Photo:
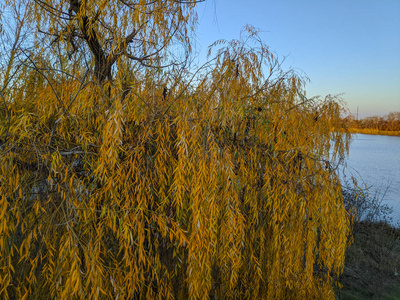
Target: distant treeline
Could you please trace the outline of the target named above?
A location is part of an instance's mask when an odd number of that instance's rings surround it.
[[[351,115],[347,116],[344,120],[349,128],[355,131],[359,132],[370,131],[379,131],[379,133],[386,131],[400,131],[400,112],[391,112],[383,117],[377,116],[373,116],[364,118],[358,120],[355,116]],[[372,133],[374,132],[367,132]]]

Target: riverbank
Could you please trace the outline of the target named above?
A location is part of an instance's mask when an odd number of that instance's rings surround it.
[[[337,289],[336,293],[337,299],[355,299],[400,299],[400,228],[395,228],[385,223],[365,222],[355,222],[353,230],[353,243],[346,249],[346,254],[344,271],[339,280],[343,289]]]
[[[400,131],[389,131],[376,129],[360,128],[349,128],[349,131],[352,133],[368,134],[375,135],[383,135],[396,136],[400,136]]]

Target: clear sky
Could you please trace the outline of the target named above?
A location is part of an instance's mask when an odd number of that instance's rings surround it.
[[[305,72],[311,81],[306,88],[308,98],[316,95],[339,94],[344,93],[343,97],[351,112],[355,114],[359,106],[359,116],[384,115],[391,111],[400,111],[400,0],[209,0],[198,5],[199,26],[197,33],[198,49],[200,53],[199,59],[204,60],[208,46],[218,39],[227,39],[238,38],[242,27],[248,24],[262,30],[261,36],[269,47],[282,58],[287,55],[286,66]]]

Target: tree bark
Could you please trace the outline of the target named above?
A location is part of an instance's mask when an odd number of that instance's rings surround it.
[[[107,79],[111,80],[112,78],[111,70],[112,66],[115,62],[115,57],[110,59],[103,50],[96,32],[91,24],[91,21],[88,16],[85,15],[81,17],[80,16],[81,22],[77,22],[80,24],[80,30],[82,31],[84,40],[85,40],[93,56],[94,60],[94,75],[97,80],[102,83]],[[78,0],[70,0],[70,6],[69,13],[73,12],[78,15],[82,5],[82,2]]]

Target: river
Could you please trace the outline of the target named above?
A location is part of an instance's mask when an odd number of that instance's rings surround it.
[[[343,179],[351,182],[351,175],[358,179],[358,185],[363,184],[370,188],[369,193],[372,197],[375,193],[379,193],[377,197],[383,197],[382,203],[388,204],[393,210],[391,216],[393,224],[400,224],[400,136],[394,136],[358,134],[354,134],[349,152],[349,156],[346,162],[347,167],[341,177]]]

